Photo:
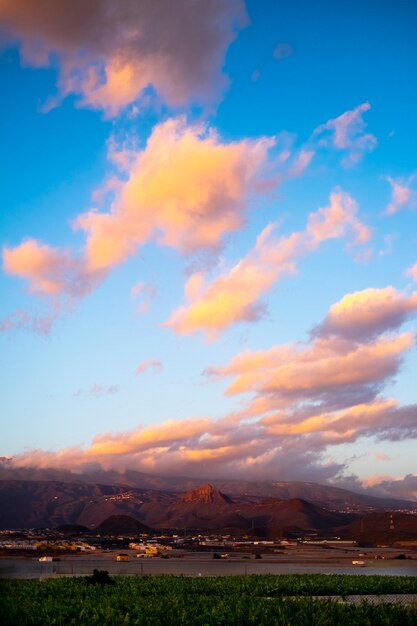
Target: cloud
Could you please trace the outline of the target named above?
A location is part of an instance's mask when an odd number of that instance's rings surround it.
[[[285,180],[302,175],[314,157],[315,148],[308,145],[296,151],[288,134],[229,142],[222,141],[214,129],[204,124],[187,124],[184,116],[166,120],[153,128],[145,147],[138,148],[130,140],[118,145],[114,137],[108,141],[108,158],[115,170],[92,196],[102,209],[94,207],[78,216],[72,224],[73,228],[83,231],[85,238],[84,248],[77,254],[29,239],[14,247],[4,246],[3,251],[3,267],[5,272],[29,281],[29,293],[46,296],[62,304],[62,299],[72,302],[97,288],[113,268],[138,252],[141,246],[151,242],[161,246],[168,246],[185,255],[213,257],[219,253],[227,235],[242,228],[245,223],[247,209],[256,197],[269,192]],[[313,247],[313,237],[317,244],[327,238],[343,236],[344,230],[354,232],[353,243],[362,243],[370,237],[370,231],[356,217],[356,202],[346,194],[337,191],[332,194],[331,206],[313,214],[307,229]],[[251,302],[243,303],[232,320],[253,319],[262,314],[262,305],[256,302],[258,297],[255,292]],[[255,259],[247,258],[233,275],[238,278],[251,262],[256,273],[265,268]],[[148,289],[138,309],[142,314],[148,309],[152,295]],[[269,284],[260,290],[259,295],[273,284],[277,268],[268,267]]]
[[[146,283],[139,281],[132,287],[131,292],[132,296],[140,299],[139,303],[136,310],[141,314],[147,313],[150,307],[152,300],[157,296],[157,290],[154,284]]]
[[[306,231],[316,245],[328,239],[341,237],[350,234],[354,244],[363,244],[368,242],[371,237],[371,230],[360,221],[357,215],[358,211],[358,207],[356,202],[348,193],[336,189],[330,196],[330,202],[329,206],[321,208],[314,213],[310,214]]]
[[[140,375],[150,370],[151,370],[155,373],[159,374],[162,370],[162,362],[158,359],[153,358],[142,361],[137,367],[136,370],[136,374]]]
[[[242,353],[233,358],[227,365],[219,368],[213,367],[207,369],[205,373],[219,377],[233,376],[234,380],[227,389],[228,396],[249,392],[279,396],[293,401],[305,398],[318,400],[345,391],[357,392],[358,388],[378,386],[381,382],[392,376],[398,371],[403,353],[413,346],[414,336],[410,333],[404,333],[394,338],[379,338],[372,343],[358,344],[339,338],[318,338],[305,347],[295,345],[274,347],[264,351]]]
[[[14,248],[3,247],[3,269],[5,273],[19,276],[29,282],[29,293],[50,296],[54,296],[64,293],[73,297],[79,297],[89,292],[96,285],[100,272],[87,272],[82,259],[75,259],[67,250],[63,251],[38,242],[32,239],[28,239]]]
[[[261,420],[270,435],[301,436],[307,437],[312,447],[316,448],[353,442],[362,437],[373,437],[378,440],[387,440],[396,441],[402,439],[417,438],[417,432],[416,418],[417,414],[417,405],[410,405],[406,407],[399,407],[395,400],[389,399],[377,398],[370,403],[353,405],[340,410],[319,412],[310,407],[309,410],[293,412],[286,415],[274,414],[265,417]]]
[[[387,177],[387,180],[390,184],[391,188],[391,199],[385,210],[386,215],[391,215],[405,208],[417,208],[417,189],[412,188],[417,176],[416,174],[413,174],[407,178],[399,178],[395,179],[391,177]]]
[[[391,299],[382,296],[392,296],[395,304],[407,310],[407,299],[389,289],[377,291],[375,300],[381,300],[383,311],[380,315],[362,318],[361,313],[365,308],[361,299],[355,301],[351,317],[347,320],[343,315],[336,317],[335,329],[343,335],[336,335],[334,326],[328,328],[329,314],[321,325],[322,336],[314,336],[308,344],[288,344],[273,346],[267,350],[245,351],[234,356],[226,365],[207,367],[205,374],[215,380],[232,379],[225,393],[231,396],[249,394],[249,399],[238,414],[240,420],[247,420],[262,428],[263,432],[292,448],[295,444],[317,453],[332,445],[355,441],[362,436],[392,441],[417,437],[417,405],[399,406],[395,400],[383,398],[380,394],[383,388],[399,371],[405,354],[414,344],[415,338],[411,332],[395,336],[375,335],[395,326],[390,321],[394,318],[396,328],[406,319],[393,310]],[[329,312],[340,312],[334,305]]]
[[[342,161],[342,165],[349,167],[359,162],[365,153],[374,150],[377,144],[377,140],[375,136],[369,133],[364,132],[366,125],[362,117],[371,107],[369,103],[365,102],[351,110],[347,111],[338,117],[330,120],[316,128],[312,136],[311,141],[322,147],[331,148],[344,152],[345,155]]]
[[[155,127],[144,150],[137,153],[136,158],[126,174],[127,180],[114,200],[110,211],[102,213],[91,211],[76,219],[76,226],[87,233],[86,264],[89,271],[108,269],[121,262],[136,252],[138,246],[152,240],[161,245],[171,246],[185,255],[200,250],[220,247],[223,236],[242,227],[248,198],[262,178],[262,170],[266,163],[268,149],[274,145],[274,139],[243,140],[232,143],[222,143],[215,132],[204,127],[188,126],[183,118],[167,120]]]
[[[336,189],[330,196],[330,204],[309,215],[306,229],[280,238],[274,236],[274,224],[268,225],[257,238],[255,247],[228,272],[207,283],[202,273],[195,273],[189,278],[185,287],[185,292],[188,304],[177,309],[164,324],[180,334],[186,334],[201,330],[205,331],[209,338],[213,338],[227,327],[238,322],[254,322],[265,313],[265,307],[259,300],[279,279],[296,271],[297,261],[308,253],[313,251],[323,242],[328,239],[350,236],[354,244],[364,243],[370,238],[370,230],[360,222],[357,213],[357,203],[346,193]]]
[[[54,323],[58,317],[61,311],[60,306],[53,306],[50,311],[42,315],[33,315],[24,309],[18,309],[13,312],[4,318],[0,320],[0,332],[10,332],[14,330],[27,330],[44,336],[48,335],[51,330]]]
[[[119,164],[131,169],[123,172],[124,184],[112,185],[114,198],[110,210],[102,212],[91,210],[75,219],[74,227],[83,230],[86,235],[85,249],[77,258],[67,250],[60,250],[30,239],[13,248],[3,247],[3,269],[7,274],[19,276],[28,281],[30,294],[50,296],[66,295],[72,298],[82,297],[98,286],[113,267],[137,252],[139,246],[151,241],[172,247],[187,255],[203,249],[216,249],[221,246],[223,235],[243,227],[248,200],[262,181],[268,150],[274,143],[274,139],[264,138],[223,144],[214,131],[200,126],[187,126],[184,118],[169,120],[155,127],[144,149],[135,153],[130,150],[128,159],[119,159]]]
[[[378,452],[373,454],[376,460],[381,461],[386,461],[390,460],[390,457],[384,453]]]
[[[402,499],[417,500],[417,475],[413,474],[409,474],[401,478],[385,476],[374,476],[362,481],[362,485],[371,493],[378,496],[393,497]]]
[[[407,275],[411,276],[414,281],[417,282],[417,263],[407,269]]]
[[[322,455],[327,446],[354,440],[359,437],[389,432],[396,437],[404,431],[404,436],[416,436],[415,420],[417,407],[406,407],[403,415],[393,401],[380,400],[369,406],[354,406],[345,411],[300,418],[298,426],[291,422],[269,423],[265,420],[247,423],[226,417],[215,420],[203,417],[167,421],[161,424],[137,428],[129,432],[98,435],[87,448],[74,447],[56,452],[29,450],[12,458],[9,463],[11,467],[59,467],[81,472],[93,463],[107,469],[111,468],[120,470],[133,469],[150,473],[174,475],[190,475],[204,477],[232,477],[272,479],[322,481],[339,476],[344,466],[330,461]],[[293,423],[298,417],[293,414]]]
[[[135,101],[150,84],[168,104],[175,106],[197,101],[207,103],[217,99],[228,82],[221,72],[226,49],[236,36],[236,31],[248,22],[243,3],[238,0],[227,1],[191,2],[187,0],[176,0],[175,6],[168,0],[154,0],[147,2],[96,0],[89,2],[82,0],[39,0],[35,3],[3,0],[0,5],[0,23],[12,39],[19,40],[24,61],[34,66],[47,66],[59,60],[58,90],[63,97],[73,92],[79,96],[81,105],[104,109],[109,116],[117,115],[122,109]]]
[[[330,307],[329,312],[321,324],[313,330],[313,335],[337,335],[349,339],[355,340],[371,338],[376,335],[389,330],[394,330],[400,326],[417,311],[417,291],[409,296],[399,293],[391,286],[379,289],[371,288],[345,295],[340,301]]]
[[[132,468],[140,471],[173,475],[199,475],[203,477],[234,477],[238,474],[247,477],[276,477],[278,471],[281,478],[317,479],[322,480],[338,471],[340,466],[320,464],[318,454],[303,447],[296,451],[297,443],[293,447],[291,455],[278,438],[274,439],[256,425],[240,425],[231,427],[218,420],[197,418],[169,421],[159,425],[140,428],[125,433],[107,434],[95,437],[91,445],[84,449],[75,447],[55,452],[30,450],[9,460],[10,467],[59,467],[81,472],[93,463],[102,467],[122,470]],[[303,465],[293,460],[303,454]]]

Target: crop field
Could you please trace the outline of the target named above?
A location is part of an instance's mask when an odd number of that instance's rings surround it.
[[[3,625],[27,625],[136,624],[191,625],[244,624],[327,625],[415,625],[417,621],[417,605],[385,604],[374,606],[366,602],[355,605],[343,604],[311,596],[343,596],[369,594],[417,594],[417,579],[413,577],[398,577],[319,575],[255,576],[198,578],[165,576],[151,577],[118,577],[111,579],[64,578],[41,580],[0,580],[0,620]]]

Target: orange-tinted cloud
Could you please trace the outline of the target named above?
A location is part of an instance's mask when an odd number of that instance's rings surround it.
[[[210,338],[215,337],[217,333],[236,322],[257,320],[264,312],[265,308],[259,300],[281,277],[295,272],[298,260],[308,253],[313,251],[325,240],[350,235],[354,243],[364,243],[370,238],[370,230],[358,219],[356,202],[346,193],[338,190],[331,194],[329,205],[309,215],[306,230],[280,237],[274,236],[274,225],[267,226],[258,237],[255,247],[228,272],[207,283],[201,273],[195,273],[189,279],[185,287],[185,292],[189,303],[177,309],[164,324],[180,334],[187,334],[199,330],[204,330]]]
[[[279,414],[271,414],[262,419],[261,423],[266,426],[269,433],[277,435],[304,435],[314,433],[321,433],[329,444],[331,437],[336,437],[339,443],[342,436],[349,440],[354,432],[356,440],[359,431],[363,429],[370,430],[382,420],[397,403],[393,400],[384,400],[380,399],[369,403],[356,405],[335,411],[309,414],[306,417],[303,413]]]
[[[28,239],[21,244],[13,248],[3,247],[3,269],[7,274],[19,276],[29,282],[29,292],[49,296],[54,296],[65,293],[71,296],[81,296],[88,292],[94,285],[99,273],[90,273],[86,272],[81,259],[73,258],[69,252],[60,250],[38,242],[32,239]]]
[[[137,153],[126,174],[127,180],[116,196],[109,212],[102,213],[91,211],[79,217],[76,222],[77,227],[84,230],[87,235],[86,254],[86,265],[89,271],[108,269],[135,253],[139,245],[154,239],[158,244],[170,246],[184,253],[219,247],[223,236],[242,227],[248,198],[262,178],[262,172],[267,160],[268,149],[274,145],[274,139],[243,140],[232,143],[222,143],[215,132],[202,127],[188,126],[183,118],[168,120],[155,127],[144,150]]]
[[[306,347],[291,346],[283,349],[279,347],[257,352],[248,352],[235,356],[226,366],[208,369],[207,374],[218,376],[233,376],[234,380],[228,388],[227,393],[233,395],[249,391],[253,392],[289,396],[297,399],[319,397],[335,390],[340,393],[344,388],[354,388],[358,385],[364,386],[376,384],[397,372],[404,352],[413,346],[414,337],[410,332],[391,338],[380,337],[372,343],[358,344],[339,338],[319,338]]]
[[[200,3],[176,0],[174,5],[168,0],[153,0],[149,2],[134,2],[119,0],[116,5],[110,0],[59,0],[39,0],[35,3],[4,0],[0,3],[0,23],[12,39],[20,40],[22,56],[26,62],[36,66],[47,66],[55,54],[60,62],[58,87],[62,95],[73,93],[78,94],[83,105],[104,109],[108,115],[115,115],[123,108],[132,102],[150,85],[171,105],[182,105],[189,101],[212,102],[217,99],[227,83],[221,72],[226,49],[247,19],[243,3],[238,0],[227,2],[216,0]]]
[[[395,288],[389,287],[379,289],[371,288],[345,295],[340,301],[330,307],[329,311],[323,322],[312,333],[319,335],[326,335],[333,334],[342,336],[349,339],[365,339],[388,330],[392,330],[403,324],[408,318],[417,312],[417,291],[409,296],[397,292]]]
[[[66,250],[60,250],[30,239],[13,248],[3,247],[3,268],[6,273],[19,276],[28,281],[30,293],[53,296],[63,294],[73,297],[83,296],[99,284],[112,268],[136,252],[139,246],[150,241],[170,246],[185,254],[205,249],[215,249],[221,246],[223,235],[243,227],[248,199],[262,181],[268,157],[268,150],[274,143],[273,137],[222,144],[215,132],[202,127],[188,126],[183,118],[169,120],[155,127],[144,150],[129,154],[129,158],[118,162],[129,170],[122,173],[127,179],[122,185],[113,185],[114,200],[108,212],[91,211],[78,217],[74,227],[84,230],[87,238],[84,252],[77,258]]]
[[[56,452],[30,450],[13,458],[10,463],[11,467],[52,467],[69,468],[80,472],[94,464],[102,467],[123,470],[130,468],[140,471],[173,475],[189,475],[205,477],[235,477],[237,471],[241,477],[274,477],[278,475],[283,479],[323,480],[338,474],[343,466],[323,462],[322,453],[328,445],[338,445],[365,436],[393,438],[416,436],[415,421],[417,406],[397,407],[393,401],[380,399],[368,405],[357,405],[344,410],[319,414],[301,415],[290,413],[279,422],[275,419],[233,423],[225,419],[214,420],[206,418],[175,420],[122,433],[98,435],[87,448],[74,447]]]
[[[327,147],[332,147],[337,150],[342,151],[345,155],[342,161],[342,165],[349,166],[356,164],[362,158],[365,153],[373,150],[377,146],[377,141],[374,135],[365,132],[366,124],[362,118],[363,114],[371,108],[369,103],[365,102],[351,110],[344,113],[338,117],[330,120],[316,128],[312,136],[312,141],[317,142],[318,146]]]

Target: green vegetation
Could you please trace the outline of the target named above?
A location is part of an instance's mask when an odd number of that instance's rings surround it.
[[[113,584],[89,584],[85,578],[65,578],[42,580],[0,580],[0,613],[2,625],[80,625],[87,624],[114,625],[118,624],[169,625],[267,624],[332,625],[413,625],[417,623],[417,606],[386,605],[374,606],[364,603],[357,606],[339,604],[325,600],[316,600],[308,596],[317,595],[381,594],[417,593],[417,579],[410,577],[314,575],[251,576],[194,578],[169,576],[147,577],[116,577]],[[307,596],[295,599],[288,596]]]

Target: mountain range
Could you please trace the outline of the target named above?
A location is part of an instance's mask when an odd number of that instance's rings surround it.
[[[182,494],[197,488],[205,483],[211,482],[218,490],[232,498],[253,502],[270,497],[281,499],[301,498],[317,505],[331,510],[362,513],[377,510],[395,509],[414,510],[417,506],[417,502],[391,498],[373,496],[330,485],[325,485],[313,482],[289,481],[253,481],[237,479],[218,479],[211,481],[206,479],[177,476],[158,476],[132,470],[121,472],[114,470],[104,470],[100,467],[93,468],[77,473],[64,469],[28,467],[19,468],[12,465],[9,459],[2,457],[0,461],[0,482],[12,480],[25,481],[49,481],[96,486],[110,486],[120,488],[125,492],[130,489],[149,492],[163,492],[169,494]]]
[[[137,488],[126,485],[110,485],[44,480],[0,480],[0,529],[56,527],[71,524],[96,529],[110,516],[129,516],[138,533],[140,529],[191,529],[217,532],[250,533],[260,536],[275,536],[302,531],[315,531],[327,534],[351,527],[356,534],[363,532],[363,524],[358,520],[370,512],[382,515],[379,519],[382,530],[389,530],[389,519],[384,512],[388,508],[411,508],[412,503],[394,501],[397,507],[383,499],[366,497],[349,491],[311,483],[249,483],[238,481],[221,481],[229,487],[227,494],[216,486],[205,484],[185,491],[142,488]],[[404,514],[406,519],[404,528],[406,536],[417,536],[417,516]],[[397,521],[397,530],[402,531],[403,521]],[[373,523],[366,523],[366,530],[370,531]],[[105,524],[99,532],[106,533]]]

